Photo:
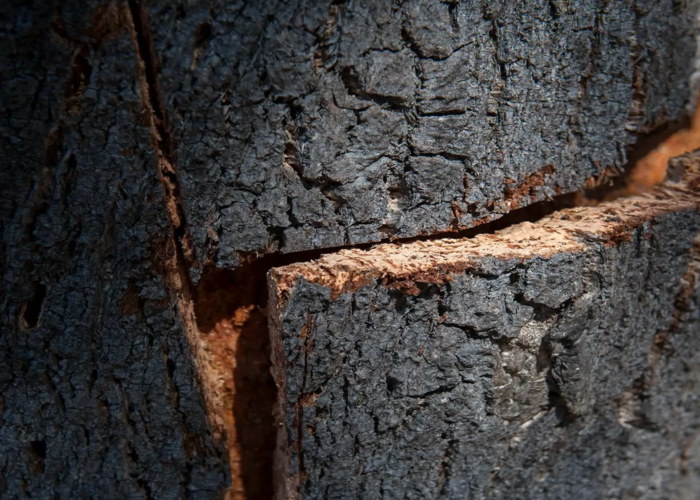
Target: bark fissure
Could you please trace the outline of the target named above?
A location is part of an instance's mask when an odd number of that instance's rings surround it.
[[[207,336],[203,335],[197,325],[195,303],[196,290],[193,286],[189,271],[198,264],[187,224],[176,163],[175,145],[159,81],[158,61],[149,25],[149,8],[139,0],[128,0],[127,17],[141,77],[141,102],[150,126],[151,146],[155,156],[157,173],[163,190],[165,207],[170,225],[170,237],[157,252],[162,254],[162,266],[160,270],[164,278],[169,299],[181,318],[187,337],[189,347],[196,367],[196,382],[202,390],[210,423],[213,429],[215,438],[219,443],[225,443],[230,455],[232,438],[230,426],[227,422],[228,411],[225,406],[225,395],[218,390],[218,380],[225,375],[219,366],[213,366],[212,357],[216,357],[216,347]],[[174,404],[178,412],[180,395],[173,377],[177,366],[174,360],[168,357],[167,344],[164,354]]]
[[[196,260],[187,224],[176,166],[173,139],[158,77],[157,57],[154,51],[149,24],[148,8],[138,0],[129,0],[128,2],[133,39],[142,75],[142,87],[143,105],[147,112],[152,132],[152,143],[157,159],[157,167],[164,191],[166,204],[180,261],[188,269]]]

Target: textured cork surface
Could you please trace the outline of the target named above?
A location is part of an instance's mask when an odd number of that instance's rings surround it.
[[[329,0],[215,3],[210,0],[197,0],[181,4],[158,0],[148,3],[165,109],[171,117],[185,217],[197,260],[231,268],[240,264],[240,253],[296,252],[462,229],[493,220],[513,209],[600,182],[625,164],[628,149],[641,135],[681,118],[690,99],[689,82],[696,48],[693,23],[696,3],[670,0],[625,2],[472,0],[459,2],[341,2]]]
[[[278,498],[456,498],[610,498],[685,498],[694,490],[680,470],[700,461],[692,443],[700,418],[697,396],[700,374],[693,364],[695,348],[677,353],[675,345],[697,346],[700,341],[686,333],[697,327],[697,318],[682,324],[675,318],[697,314],[686,303],[697,299],[694,275],[699,252],[693,242],[700,227],[700,196],[692,190],[698,181],[692,176],[678,184],[667,183],[642,196],[558,212],[542,220],[465,240],[446,240],[380,245],[367,250],[345,250],[310,262],[274,269],[269,273],[273,364],[282,412],[275,471]]]

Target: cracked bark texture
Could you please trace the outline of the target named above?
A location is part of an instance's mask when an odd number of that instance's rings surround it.
[[[700,458],[697,437],[700,426],[697,287],[700,217],[700,197],[684,185],[669,185],[648,195],[590,207],[564,210],[533,224],[527,223],[467,240],[442,240],[341,251],[315,261],[273,269],[270,274],[273,362],[283,416],[276,466],[278,498],[301,499],[525,498],[644,499],[696,498]]]
[[[199,264],[210,261],[221,267],[237,267],[241,253],[308,250],[460,229],[489,221],[519,206],[598,182],[625,164],[626,149],[641,134],[683,116],[695,47],[692,24],[696,3],[672,1],[485,1],[439,2],[408,0],[400,2],[322,1],[221,2],[200,0],[183,3],[150,1],[154,44],[160,63],[164,100],[173,122],[184,207]]]
[[[0,498],[68,499],[73,498],[219,498],[229,480],[221,443],[212,433],[186,333],[174,303],[174,290],[167,285],[176,251],[153,152],[149,147],[149,120],[140,98],[141,83],[126,6],[120,2],[3,2],[0,16],[2,73],[0,131],[3,164],[0,173],[1,278],[0,293]]]
[[[243,253],[287,252],[470,227],[525,204],[599,180],[624,162],[625,148],[636,136],[681,116],[694,49],[691,33],[692,2],[558,2],[399,2],[177,2],[128,0],[32,2],[12,0],[0,6],[2,87],[0,130],[3,163],[0,174],[0,498],[219,498],[230,482],[225,441],[227,411],[215,390],[232,377],[208,357],[216,346],[195,326],[191,290],[205,264],[234,269]],[[526,313],[536,300],[508,303]],[[690,446],[682,457],[690,471],[694,455]],[[449,484],[450,468],[445,464],[442,484]],[[385,383],[398,388],[400,379],[393,375]],[[414,292],[409,281],[395,286]],[[461,453],[451,445],[445,455]],[[540,380],[528,392],[542,390]]]

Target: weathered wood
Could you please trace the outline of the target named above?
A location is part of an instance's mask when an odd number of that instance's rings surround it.
[[[667,185],[649,194],[590,207],[564,210],[533,224],[527,223],[470,239],[380,245],[367,250],[346,250],[309,262],[274,269],[269,273],[274,372],[283,416],[276,459],[278,499],[561,498],[693,498],[700,456],[695,442],[700,424],[700,387],[697,288],[700,242],[693,243],[700,228],[700,195],[693,191],[700,179],[688,183]]]
[[[459,2],[407,1],[284,1],[219,3],[206,0],[178,3],[163,0],[150,2],[153,37],[160,63],[164,101],[172,120],[186,217],[199,264],[210,261],[223,268],[239,265],[239,253],[306,250],[470,227],[556,193],[576,191],[625,163],[626,148],[637,135],[680,117],[689,98],[688,83],[695,51],[692,23],[696,3],[673,1],[548,1],[472,0]]]
[[[122,3],[66,2],[2,2],[0,132],[2,165],[0,169],[1,272],[0,292],[0,499],[154,498],[163,499],[220,497],[229,479],[221,441],[212,434],[186,334],[173,301],[173,288],[166,285],[175,253],[169,222],[150,144],[149,120],[140,97],[141,83],[127,11]]]
[[[236,292],[222,314],[217,291],[193,287],[208,264],[214,285],[243,287],[252,275],[243,254],[301,250],[457,229],[485,222],[519,206],[596,181],[624,162],[626,146],[642,133],[682,116],[694,47],[691,26],[695,2],[654,1],[420,2],[242,2],[129,0],[30,2],[12,0],[1,7],[0,175],[0,498],[218,498],[229,482],[228,459],[243,461],[265,446],[264,432],[250,438],[248,425],[265,426],[269,416],[253,395],[265,384],[265,343],[259,340],[263,313],[251,288]],[[266,495],[265,450],[246,462],[247,474],[235,469],[233,495]],[[216,323],[212,330],[198,331],[206,322]]]

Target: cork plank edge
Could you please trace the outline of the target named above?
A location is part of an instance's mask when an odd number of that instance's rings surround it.
[[[592,240],[611,246],[626,240],[632,232],[643,224],[668,213],[699,210],[700,195],[692,190],[700,180],[698,174],[688,174],[681,183],[668,182],[646,193],[593,206],[564,209],[533,223],[524,222],[490,234],[481,234],[472,238],[458,239],[449,238],[407,243],[390,243],[377,245],[368,250],[348,249],[325,255],[316,260],[270,269],[269,278],[278,300],[287,295],[300,279],[322,285],[330,289],[334,298],[347,291],[353,291],[375,279],[386,279],[397,288],[410,287],[410,281],[438,283],[451,273],[461,273],[473,266],[479,258],[494,257],[503,260],[514,259],[549,258],[559,253],[582,251]]]
[[[700,196],[694,191],[700,180],[696,172],[687,172],[683,180],[677,183],[668,182],[642,195],[618,200],[594,206],[562,210],[535,223],[522,223],[492,234],[484,234],[468,239],[450,239],[378,245],[368,250],[344,250],[324,256],[318,260],[272,269],[268,275],[270,298],[270,330],[272,345],[273,374],[278,385],[279,409],[288,409],[286,371],[288,362],[284,352],[284,332],[281,324],[290,294],[303,281],[328,288],[331,302],[347,292],[351,294],[378,280],[386,287],[397,289],[408,295],[417,295],[420,291],[416,284],[443,284],[452,280],[455,275],[478,269],[480,261],[489,258],[507,261],[514,259],[523,262],[539,259],[549,259],[559,254],[584,252],[594,246],[614,247],[629,240],[636,230],[666,215],[700,210]],[[290,463],[289,447],[301,446],[288,436],[288,431],[283,418],[280,424],[275,461],[275,498],[295,500],[308,497],[300,492],[304,478],[291,471],[299,467]],[[298,335],[303,338],[309,332],[301,331]]]

